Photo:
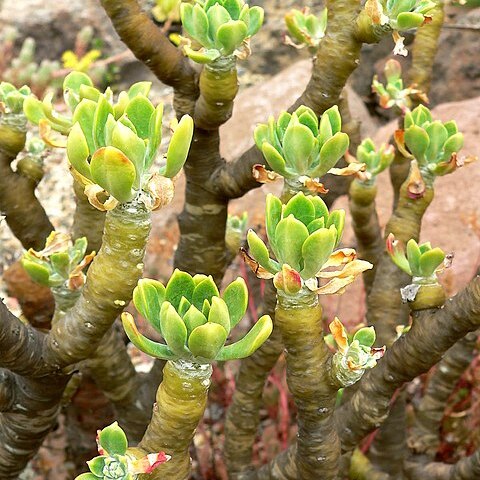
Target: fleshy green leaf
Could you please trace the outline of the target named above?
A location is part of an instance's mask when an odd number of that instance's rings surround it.
[[[181,169],[186,161],[193,135],[194,126],[193,119],[188,115],[183,115],[171,138],[167,152],[166,159],[166,169],[163,175],[169,178],[174,177]]]
[[[283,216],[288,217],[291,213],[298,220],[302,222],[306,226],[315,219],[315,208],[313,204],[308,197],[307,197],[301,192],[290,199],[286,205],[283,211]]]
[[[348,135],[342,132],[338,132],[324,143],[320,151],[320,163],[319,167],[315,169],[312,175],[316,177],[320,177],[326,173],[333,167],[347,151],[349,144],[349,139]]]
[[[167,360],[171,360],[177,357],[170,350],[168,346],[151,340],[141,334],[136,327],[133,317],[127,312],[123,312],[121,317],[123,326],[126,333],[131,342],[140,350],[152,357]]]
[[[125,455],[128,447],[128,442],[125,434],[121,428],[119,427],[117,422],[115,422],[111,425],[106,427],[100,431],[99,436],[99,443],[108,455]]]
[[[145,97],[141,95],[138,95],[131,100],[126,108],[125,113],[135,126],[138,136],[143,139],[147,139],[149,136],[149,129],[150,119],[154,111],[154,108],[150,101]]]
[[[222,326],[216,323],[206,323],[195,328],[190,335],[188,341],[188,347],[194,356],[211,360],[215,359],[215,358],[227,339],[228,334]]]
[[[227,305],[230,317],[231,328],[234,328],[244,316],[248,305],[248,291],[244,278],[238,277],[235,281],[229,284],[223,292],[222,297],[226,304]]]
[[[103,478],[103,469],[105,465],[105,456],[98,456],[89,461],[87,461],[87,464],[91,472],[96,475],[100,478]]]
[[[277,226],[281,219],[282,205],[281,201],[278,198],[271,194],[268,194],[266,198],[265,219],[265,225],[270,246],[274,253],[278,256],[276,246],[275,233]]]
[[[299,174],[305,174],[308,166],[308,161],[314,146],[314,138],[312,133],[308,127],[300,124],[296,125],[290,125],[286,130],[283,142],[283,149],[287,165],[295,168],[295,171]]]
[[[177,309],[180,303],[182,296],[184,297],[192,303],[192,299],[195,286],[194,281],[191,276],[187,273],[176,269],[172,275],[166,287],[165,299],[168,301]]]
[[[281,175],[288,178],[289,175],[286,169],[286,165],[285,161],[278,151],[270,144],[266,142],[264,142],[261,148],[263,154],[267,162],[272,169],[272,170]]]
[[[40,265],[25,258],[20,261],[23,267],[34,282],[45,286],[49,286],[49,280],[50,274],[49,270],[45,267]]]
[[[219,296],[219,292],[212,278],[208,276],[208,278],[199,283],[195,288],[193,292],[192,300],[192,304],[196,306],[196,308],[201,309],[203,308],[204,300],[208,300],[211,305],[211,300],[213,296]]]
[[[234,359],[239,359],[247,357],[256,351],[266,340],[270,335],[273,329],[273,324],[271,319],[268,315],[264,315],[259,319],[248,333],[240,340],[230,345],[228,345],[222,348],[216,358],[217,360],[222,361]]]
[[[212,297],[212,301],[208,318],[208,322],[220,324],[225,330],[228,334],[231,328],[230,321],[229,311],[227,306],[223,299],[219,297]]]
[[[336,228],[323,228],[316,231],[309,236],[302,246],[302,254],[304,262],[304,268],[300,273],[303,279],[306,280],[315,276],[326,262],[330,256],[336,244]]]
[[[90,165],[88,162],[89,152],[89,148],[84,134],[79,123],[75,123],[67,138],[67,156],[69,161],[75,170],[77,170],[80,174],[89,179],[91,178]]]
[[[197,327],[206,323],[207,323],[207,319],[204,314],[197,309],[194,305],[191,305],[189,309],[184,316],[183,319],[187,329],[187,335],[190,336],[191,332]]]
[[[428,277],[432,275],[435,271],[443,262],[445,258],[444,252],[439,248],[434,248],[422,254],[420,258],[420,269],[423,276]]]
[[[302,268],[302,246],[309,235],[307,227],[301,222],[291,215],[286,218],[282,219],[277,226],[275,233],[275,238],[279,255],[278,259],[280,263],[287,263],[292,268],[299,272]]]
[[[133,301],[136,308],[149,322],[153,322],[159,318],[160,312],[160,308],[165,299],[165,288],[163,284],[156,280],[144,278],[139,281],[133,292]]]
[[[132,199],[133,195],[132,190],[136,175],[134,164],[117,148],[108,146],[97,150],[92,157],[90,168],[93,181],[99,185],[120,202],[126,202]]]
[[[372,347],[374,344],[376,339],[376,335],[374,327],[365,327],[358,330],[355,334],[353,338],[354,342],[356,340],[362,345],[368,347]]]
[[[162,335],[171,351],[178,355],[182,355],[185,351],[185,345],[187,338],[187,329],[182,319],[178,314],[174,306],[165,301],[166,308],[162,307],[162,313],[160,321]]]
[[[243,21],[237,20],[232,20],[220,26],[217,31],[217,40],[223,46],[222,52],[226,56],[230,55],[240,46],[247,35],[247,27]]]

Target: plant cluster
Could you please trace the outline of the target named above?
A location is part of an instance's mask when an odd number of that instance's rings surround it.
[[[264,10],[240,0],[210,0],[191,3],[159,2],[154,13],[168,27],[179,10],[183,31],[177,46],[134,0],[102,0],[102,5],[122,39],[162,82],[173,87],[175,118],[170,124],[171,136],[162,155],[163,106],[151,103],[149,82],[139,82],[115,95],[111,88],[97,88],[89,75],[99,52],[89,51],[92,31],[83,31],[81,48],[64,56],[65,66],[77,70],[66,74],[62,84],[64,109],[55,104],[54,95],[6,81],[0,84],[0,211],[25,250],[20,263],[31,279],[44,287],[32,301],[31,287],[8,281],[25,314],[20,320],[0,301],[0,479],[16,479],[57,423],[58,415],[78,391],[85,393],[84,379],[90,379],[110,403],[118,421],[98,432],[98,455],[77,470],[77,480],[187,479],[192,476],[191,446],[209,401],[209,389],[224,361],[235,360],[238,370],[223,429],[225,462],[229,478],[364,479],[452,480],[479,476],[479,450],[453,465],[438,461],[442,418],[451,393],[474,356],[480,319],[480,284],[478,276],[449,301],[437,274],[451,263],[452,256],[419,240],[423,217],[440,186],[433,178],[450,173],[469,160],[458,157],[465,141],[454,121],[440,122],[425,105],[442,17],[443,2],[418,0],[329,0],[318,17],[305,10],[294,10],[285,15],[289,35],[312,55],[313,65],[309,84],[290,109],[255,126],[253,147],[227,163],[220,153],[221,126],[229,120],[238,89],[237,60],[250,54],[250,40],[263,24]],[[393,31],[397,53],[405,53],[400,31],[415,29],[410,87],[406,88],[398,62],[387,62],[385,86],[373,79],[382,106],[400,117],[394,144],[376,144],[371,138],[361,139],[358,123],[352,121],[343,89],[359,63],[363,43],[375,43]],[[288,389],[296,407],[297,435],[286,450],[258,466],[252,454],[263,405],[262,391],[280,356],[284,359]],[[183,210],[178,218],[180,234],[170,279],[143,278],[144,258],[152,225],[152,212],[171,203],[180,172],[186,177]],[[71,233],[56,231],[35,192],[52,148],[64,152],[72,178],[76,205]],[[335,317],[326,333],[322,304],[327,296],[342,294],[361,275],[365,294],[365,314],[352,329]],[[230,202],[267,181],[284,179],[280,195],[267,194],[265,204],[265,237],[250,225],[252,215],[229,215]],[[391,216],[383,229],[377,215],[376,194],[389,168],[395,196]],[[240,247],[244,260],[262,283],[249,277],[223,280]],[[406,407],[413,389],[404,386],[437,365],[426,388]],[[154,359],[149,372],[137,372],[127,342]],[[247,326],[249,305],[261,297],[260,318]],[[354,250],[342,234],[349,219],[356,239]],[[348,193],[348,210],[332,208],[333,201]],[[26,135],[31,124],[37,126],[41,139]],[[84,446],[70,444],[76,461]],[[126,311],[132,301],[138,313]]]

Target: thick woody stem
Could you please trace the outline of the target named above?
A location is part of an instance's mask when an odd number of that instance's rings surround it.
[[[430,90],[432,75],[435,59],[438,49],[438,44],[440,35],[444,20],[444,0],[435,0],[436,7],[428,14],[432,16],[432,21],[420,27],[415,36],[412,51],[412,64],[409,73],[409,80],[425,93],[428,94]]]
[[[157,468],[150,475],[142,475],[141,478],[147,480],[158,480],[168,478],[175,480],[185,480],[189,478],[191,465],[189,452],[189,448],[198,424],[202,418],[206,406],[208,391],[212,369],[210,365],[200,365],[182,361],[174,362],[168,361],[165,367],[163,380],[157,392],[156,404],[154,405],[152,419],[138,447],[145,454],[162,451],[172,456],[171,460]]]
[[[192,274],[199,273],[211,274],[217,283],[220,283],[226,268],[226,259],[225,234],[228,204],[228,200],[209,189],[206,183],[213,168],[222,161],[219,152],[219,144],[218,129],[210,132],[196,128],[194,137],[187,162],[184,167],[187,182],[184,208],[178,219],[181,235],[178,247],[175,254],[175,267]]]
[[[294,297],[278,296],[275,318],[276,326],[281,332],[286,351],[287,369],[287,382],[298,409],[298,436],[295,459],[299,479],[317,479],[320,470],[324,480],[335,479],[338,473],[338,465],[340,454],[340,446],[333,420],[333,413],[338,389],[340,385],[332,376],[332,356],[324,341],[322,327],[322,309],[315,294],[307,293]],[[288,471],[281,472],[280,466],[273,461],[269,470],[274,478],[290,478]]]
[[[233,102],[238,90],[238,84],[235,57],[222,57],[211,65],[207,64],[202,70],[199,81],[200,95],[195,106],[195,110],[194,119],[196,127],[205,130],[215,130],[223,124],[231,117],[233,108]]]
[[[112,22],[115,29],[124,43],[129,47],[135,56],[152,70],[159,80],[175,89],[175,109],[179,115],[193,111],[194,102],[198,95],[198,89],[196,75],[187,58],[183,56],[181,50],[176,48],[141,8],[138,0],[102,0],[101,4]]]
[[[446,405],[449,398],[457,383],[475,356],[475,348],[478,337],[477,333],[473,332],[468,334],[447,351],[445,355],[436,367],[429,380],[421,401],[416,409],[415,422],[409,441],[409,445],[415,453],[427,455],[433,458],[440,444],[440,428]]]
[[[133,290],[142,274],[145,249],[151,225],[150,214],[142,203],[135,200],[128,203],[122,204],[107,213],[102,247],[88,270],[86,284],[76,305],[61,319],[53,326],[48,336],[44,356],[46,362],[54,369],[60,369],[89,357],[95,351],[104,335],[124,308],[131,300]]]
[[[260,417],[259,412],[263,403],[262,395],[267,378],[283,349],[280,330],[275,328],[268,340],[253,354],[242,361],[235,382],[235,390],[232,401],[228,411],[225,423],[225,456],[230,479],[235,480],[239,478],[246,472],[252,469],[252,451],[258,429]],[[264,313],[274,316],[276,300],[276,292],[273,282],[267,282],[265,290],[264,299]]]
[[[358,389],[347,404],[337,410],[335,416],[343,450],[349,451],[355,448],[360,440],[375,428],[379,427],[388,415],[390,401],[396,390],[419,375],[426,372],[441,359],[444,353],[461,338],[469,332],[477,329],[480,324],[480,277],[475,277],[464,290],[451,299],[441,308],[421,310],[413,313],[414,320],[411,330],[392,345],[375,368],[366,373],[360,382]]]
[[[113,404],[117,418],[125,431],[130,442],[137,443],[142,438],[151,416],[150,408],[146,409],[142,405],[137,403],[140,391],[141,384],[139,376],[136,372],[127,351],[126,346],[120,333],[114,325],[103,338],[94,355],[85,362],[85,371],[89,373],[97,385]]]
[[[26,249],[31,248],[39,250],[44,246],[45,240],[49,233],[54,229],[40,203],[35,195],[36,184],[33,180],[13,171],[10,164],[24,147],[26,135],[23,123],[19,127],[12,121],[8,122],[5,117],[0,123],[0,209],[12,231]]]
[[[474,454],[469,457],[464,458],[460,460],[454,465],[437,462],[426,463],[428,464],[411,462],[406,464],[406,472],[408,480],[414,480],[418,479],[427,480],[471,480],[479,478],[480,474],[480,450],[477,450]]]
[[[379,258],[384,249],[384,245],[383,238],[376,209],[375,200],[377,189],[376,184],[368,184],[355,180],[351,183],[349,192],[350,196],[349,209],[352,219],[352,225],[357,242],[356,249],[359,258],[366,260],[373,264],[374,268],[363,273],[363,279],[367,295],[370,293],[376,272],[376,266]]]

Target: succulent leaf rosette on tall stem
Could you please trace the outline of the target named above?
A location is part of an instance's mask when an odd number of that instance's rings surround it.
[[[409,194],[421,196],[425,189],[425,185],[431,187],[436,176],[441,176],[451,173],[464,164],[473,161],[475,157],[469,157],[462,159],[458,159],[458,152],[463,148],[464,140],[463,134],[459,131],[455,121],[442,122],[438,120],[434,120],[429,109],[421,104],[412,111],[405,114],[403,130],[397,130],[394,135],[399,151],[407,158],[412,159],[412,184],[409,188]]]
[[[151,84],[143,81],[134,85],[126,92],[121,92],[117,102],[113,103],[112,93],[109,89],[103,94],[94,88],[88,76],[79,72],[73,72],[66,77],[64,83],[64,97],[72,112],[71,118],[62,116],[54,112],[50,96],[41,101],[31,97],[25,102],[24,109],[28,118],[39,125],[44,137],[56,146],[65,146],[73,175],[85,188],[85,193],[94,207],[103,210],[113,209],[118,203],[128,202],[140,196],[150,209],[155,209],[171,200],[173,185],[169,179],[176,176],[185,162],[193,134],[193,120],[186,114],[175,127],[166,155],[166,165],[153,174],[149,171],[155,159],[161,142],[163,105],[153,106],[147,96]],[[51,140],[52,129],[68,136],[66,143]]]
[[[305,7],[301,10],[294,8],[285,14],[285,22],[290,36],[285,35],[285,43],[300,49],[306,46],[313,53],[317,50],[321,40],[325,35],[327,24],[328,11],[325,7],[318,16],[310,12],[309,7]],[[295,40],[300,43],[292,41]]]
[[[277,119],[270,117],[267,124],[259,124],[256,128],[254,134],[255,143],[262,152],[270,168],[278,175],[282,176],[294,192],[301,190],[312,193],[323,193],[327,192],[319,182],[319,178],[328,173],[343,175],[351,173],[351,169],[337,169],[333,168],[347,150],[349,145],[349,136],[341,131],[342,123],[337,105],[325,111],[320,120],[312,110],[305,106],[300,106],[294,113],[282,112]],[[258,181],[268,181],[269,175],[261,166],[255,166],[254,171]],[[361,170],[360,166],[353,171]]]
[[[150,279],[141,279],[133,292],[133,301],[137,309],[163,338],[165,343],[155,342],[142,335],[137,329],[132,315],[123,312],[122,319],[125,330],[132,343],[144,352],[156,358],[168,360],[164,372],[163,380],[157,392],[157,402],[153,412],[153,418],[139,446],[142,452],[163,450],[172,457],[171,461],[151,476],[158,479],[174,473],[174,478],[183,479],[189,478],[190,464],[189,447],[196,428],[204,413],[212,369],[211,362],[244,358],[256,351],[271,334],[273,326],[271,318],[267,315],[262,316],[244,337],[233,343],[225,345],[231,331],[244,316],[248,303],[248,291],[244,280],[239,278],[228,285],[221,296],[211,276],[199,274],[193,276],[176,269],[166,286],[158,281]]]
[[[198,63],[208,64],[224,57],[236,56],[244,59],[249,53],[249,39],[258,32],[263,22],[264,12],[262,8],[257,6],[250,7],[242,0],[206,0],[205,2],[199,1],[194,4],[182,3],[180,12],[183,27],[189,38],[182,38],[184,45],[184,51],[188,57]]]

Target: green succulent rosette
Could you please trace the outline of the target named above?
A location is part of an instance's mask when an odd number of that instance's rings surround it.
[[[18,89],[10,83],[6,82],[0,82],[0,117],[7,115],[23,115],[23,104],[25,100],[31,93],[30,88],[25,85]]]
[[[243,211],[242,215],[236,215],[228,214],[227,219],[227,223],[225,237],[225,242],[230,252],[235,255],[237,254],[241,246],[244,241],[247,229],[248,213]]]
[[[393,262],[402,270],[411,276],[414,284],[434,284],[438,283],[437,273],[443,270],[449,262],[443,250],[437,247],[433,249],[429,241],[419,245],[414,239],[410,239],[407,243],[405,248],[391,233],[387,238],[387,250]]]
[[[360,170],[355,174],[359,181],[365,184],[373,184],[377,176],[391,165],[395,157],[395,151],[393,145],[387,144],[381,144],[381,146],[377,148],[374,142],[369,138],[367,138],[357,147],[356,157],[349,155],[345,156],[349,164],[358,164],[362,166],[362,170]]]
[[[149,454],[139,459],[129,452],[127,438],[123,430],[119,427],[117,422],[97,432],[97,444],[100,455],[87,462],[90,472],[81,474],[75,480],[134,480],[141,474],[149,474],[156,468],[170,459],[170,456],[166,455],[162,452]]]
[[[424,24],[429,13],[436,7],[436,3],[430,0],[368,0],[365,4],[365,11],[373,25],[383,29],[393,30],[393,37],[396,45],[394,51],[397,54],[406,56],[407,52],[404,46],[404,37],[401,37],[398,32],[402,32],[408,30],[419,27]]]
[[[464,140],[463,134],[459,132],[455,121],[443,122],[433,119],[430,110],[423,105],[419,105],[412,111],[406,113],[404,120],[404,129],[396,132],[394,136],[399,149],[404,156],[415,159],[422,175],[423,180],[431,184],[436,176],[441,176],[453,172],[457,167],[462,165],[465,161],[460,162],[457,156],[458,152],[463,148]],[[472,158],[466,158],[467,163]]]
[[[353,335],[349,336],[344,326],[337,317],[329,326],[337,351],[333,357],[333,364],[336,374],[341,379],[343,386],[349,386],[357,382],[366,370],[374,367],[379,359],[384,355],[386,347],[376,348],[373,347],[376,339],[376,335],[374,327],[363,327],[357,330]]]
[[[274,117],[270,117],[267,124],[259,124],[256,128],[254,134],[255,143],[262,152],[266,161],[272,170],[283,177],[288,181],[299,181],[304,183],[310,180],[316,180],[329,172],[346,152],[349,145],[349,136],[341,131],[342,124],[337,105],[325,111],[320,121],[312,109],[301,105],[296,111],[291,114],[283,111],[275,122]]]
[[[54,231],[49,236],[46,241],[45,248],[38,252],[32,249],[25,252],[21,260],[21,264],[33,281],[39,284],[53,288],[66,286],[69,290],[78,290],[83,287],[85,280],[84,269],[94,258],[95,252],[85,255],[87,247],[87,241],[85,237],[80,238],[72,242],[70,235]]]
[[[415,96],[420,99],[423,103],[428,103],[428,97],[420,90],[413,85],[405,87],[402,77],[402,71],[401,64],[394,59],[390,59],[386,63],[384,70],[385,79],[386,81],[385,85],[378,81],[378,75],[374,76],[372,84],[372,91],[378,95],[380,106],[385,109],[396,107],[404,114],[410,109],[412,104],[411,97]]]
[[[290,295],[295,295],[304,287],[320,294],[341,293],[355,278],[360,272],[373,267],[370,263],[356,259],[355,251],[351,249],[334,250],[339,244],[343,232],[345,217],[345,210],[329,211],[322,199],[316,196],[306,196],[300,191],[284,206],[278,198],[271,194],[267,195],[266,204],[265,223],[269,245],[275,259],[270,258],[270,252],[260,237],[252,229],[248,233],[247,238],[249,253],[245,257],[253,271],[261,278],[273,278],[276,288]],[[325,285],[319,287],[318,278],[329,280]],[[338,268],[343,267],[339,270],[330,270],[330,267]]]
[[[242,0],[208,0],[204,1],[198,1],[194,4],[182,3],[180,9],[181,19],[184,31],[188,34],[188,38],[182,38],[186,55],[194,61],[200,63],[211,63],[222,57],[229,57],[233,55],[244,59],[249,53],[249,39],[258,32],[263,22],[264,12],[262,8],[257,6],[250,7]]]
[[[245,336],[237,342],[227,345],[225,343],[231,331],[239,322],[245,314],[248,303],[248,291],[244,280],[240,278],[229,284],[221,296],[212,277],[199,274],[193,276],[176,269],[166,286],[158,281],[150,279],[142,279],[134,290],[133,301],[136,308],[163,338],[165,343],[155,342],[140,334],[135,325],[133,317],[125,311],[122,315],[122,321],[127,335],[135,346],[153,357],[168,360],[185,360],[201,364],[218,360],[222,361],[247,357],[257,350],[269,336],[273,327],[271,319],[268,315],[262,316]]]
[[[307,47],[315,52],[326,33],[328,11],[325,7],[318,16],[311,13],[309,7],[305,7],[301,10],[297,9],[291,9],[285,16],[285,22],[288,30],[288,34],[285,38],[286,43],[297,48]]]
[[[140,82],[131,86],[127,92],[121,92],[115,104],[110,88],[103,93],[95,88],[87,75],[79,72],[72,72],[64,80],[64,97],[72,112],[71,117],[59,115],[54,111],[51,95],[40,101],[32,96],[26,99],[24,109],[28,120],[39,125],[43,138],[53,146],[66,147],[67,154],[74,176],[86,187],[85,192],[93,205],[102,210],[114,208],[116,204],[130,201],[146,191],[153,198],[151,205],[153,210],[164,202],[165,191],[173,190],[171,183],[159,180],[159,176],[169,179],[176,176],[183,166],[189,150],[194,128],[192,118],[186,114],[175,126],[166,154],[166,163],[156,175],[150,172],[161,142],[163,110],[163,105],[153,106],[147,97],[151,84],[147,82]],[[53,140],[51,136],[52,130],[68,136],[66,143]],[[110,198],[102,203],[98,195],[105,195]]]

